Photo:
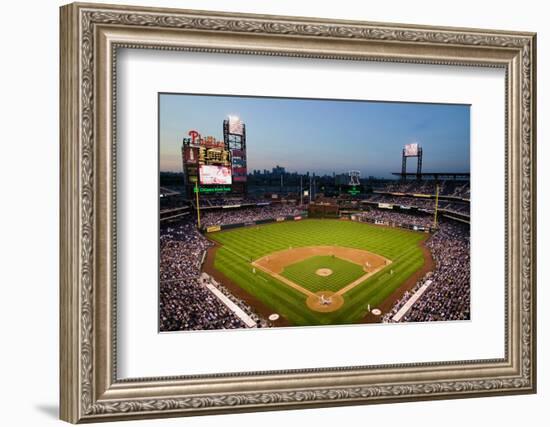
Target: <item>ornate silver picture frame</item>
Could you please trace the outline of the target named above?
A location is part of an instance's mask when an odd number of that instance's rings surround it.
[[[72,423],[299,408],[530,393],[536,392],[536,115],[536,35],[531,33],[362,22],[74,3],[61,8],[60,67],[61,202],[60,207],[60,418]],[[460,361],[349,366],[163,377],[122,379],[118,376],[117,347],[122,339],[117,333],[117,221],[117,107],[117,54],[120,49],[141,49],[319,59],[500,68],[506,75],[502,95],[505,100],[505,175],[497,178],[505,183],[504,277],[505,299],[503,358]]]

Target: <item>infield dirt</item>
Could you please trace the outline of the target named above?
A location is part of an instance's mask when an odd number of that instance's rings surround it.
[[[418,281],[429,272],[435,270],[435,262],[429,249],[425,245],[425,241],[422,241],[418,244],[423,253],[424,259],[423,267],[412,275],[381,304],[377,308],[381,310],[382,314],[388,312],[398,300],[402,298],[404,294],[414,288]],[[381,321],[381,317],[368,312],[363,318],[360,323],[377,323]]]
[[[312,246],[306,247],[291,248],[271,253],[253,262],[252,265],[260,269],[285,284],[299,291],[307,296],[306,304],[310,310],[321,312],[330,312],[338,310],[344,303],[344,294],[350,290],[364,282],[370,277],[385,267],[391,264],[391,260],[365,250],[336,246]],[[315,256],[334,256],[354,263],[362,267],[365,274],[342,288],[336,292],[325,290],[315,293],[280,275],[287,266],[310,258]],[[321,295],[328,298],[326,304],[320,299]]]
[[[234,282],[228,277],[215,268],[214,264],[215,260],[216,252],[221,246],[217,241],[209,240],[215,245],[207,251],[206,257],[202,270],[219,282],[223,284],[223,286],[230,290],[233,295],[249,304],[261,317],[268,318],[274,311],[260,300],[246,291],[240,286]],[[290,326],[291,324],[285,317],[281,316],[276,320],[271,322],[274,326]]]
[[[350,261],[361,266],[365,272],[370,272],[384,266],[389,264],[390,261],[379,255],[363,250],[338,246],[313,246],[305,247],[291,248],[269,254],[255,261],[255,264],[274,273],[278,274],[282,273],[287,266],[314,256],[335,256],[342,259]]]
[[[247,257],[247,263],[251,267],[255,267],[270,275],[280,283],[293,288],[306,296],[304,307],[308,313],[319,312],[325,312],[327,316],[333,311],[339,312],[346,309],[348,305],[340,306],[346,292],[352,288],[359,289],[359,285],[367,280],[375,273],[394,263],[374,252],[335,245],[329,246],[325,244],[316,246],[299,246],[276,250],[262,255],[254,261],[254,257]],[[366,274],[339,289],[316,289],[308,290],[290,280],[293,286],[285,282],[289,280],[280,274],[285,272],[290,265],[308,260],[307,258],[332,255],[360,266]],[[231,279],[214,266],[217,251],[223,245],[212,238],[208,239],[216,245],[209,249],[203,266],[203,270],[225,286],[236,296],[254,308],[259,315],[266,318],[275,311],[283,316],[277,321],[273,322],[275,326],[284,326],[295,324],[295,320],[290,321],[284,317],[284,310],[278,310],[269,303],[242,287],[236,279]],[[402,297],[403,293],[413,287],[417,281],[421,277],[434,266],[430,251],[424,246],[426,238],[417,243],[422,252],[424,261],[422,267],[390,294],[372,306],[380,308],[383,314],[388,311],[396,300]],[[364,315],[355,321],[361,323],[375,323],[380,322],[382,316]],[[242,263],[241,256],[233,261]],[[359,291],[354,290],[353,299]],[[329,266],[318,265],[320,269]]]

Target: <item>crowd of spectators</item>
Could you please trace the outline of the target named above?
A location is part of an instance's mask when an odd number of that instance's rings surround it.
[[[280,217],[300,215],[303,210],[293,205],[279,204],[273,204],[259,207],[239,208],[226,209],[211,211],[204,211],[200,223],[206,227],[218,225],[237,224],[269,219],[274,219]]]
[[[160,305],[159,316],[161,331],[224,329],[242,328],[247,326],[208,289],[200,282],[201,266],[206,251],[211,244],[197,231],[194,223],[190,221],[183,221],[175,225],[171,225],[161,228],[160,237]],[[241,302],[240,306],[246,311],[252,309]],[[259,320],[258,325],[263,325]]]
[[[470,316],[470,235],[468,226],[451,221],[445,221],[440,224],[439,229],[428,241],[427,245],[430,249],[435,262],[435,269],[418,282],[414,288],[403,296],[383,318],[383,322],[391,322],[395,315],[411,297],[428,279],[432,281],[426,290],[401,319],[400,322],[414,322],[452,320],[469,320]]]
[[[412,207],[416,207],[427,210],[431,212],[435,211],[435,199],[431,198],[427,198],[407,196],[395,196],[384,194],[375,193],[364,199],[364,201],[375,203],[388,203],[394,205]],[[455,201],[451,201],[439,199],[438,203],[439,205],[439,210],[447,210],[450,212],[457,212],[462,214],[469,215],[470,211],[470,206],[469,202]]]
[[[355,215],[359,221],[370,222],[374,222],[379,224],[397,227],[406,226],[415,226],[427,228],[433,226],[433,217],[430,215],[419,215],[396,212],[392,210],[374,209],[376,210],[365,211]]]
[[[260,200],[251,198],[234,197],[230,197],[216,198],[210,197],[208,198],[201,198],[199,201],[201,208],[213,208],[226,206],[245,205],[254,205],[264,200]],[[192,200],[193,207],[196,207],[196,201]]]
[[[416,207],[433,210],[435,207],[435,199],[403,196],[394,196],[383,194],[378,194],[374,193],[364,200],[369,202],[384,203]]]
[[[207,280],[215,286],[253,319],[259,328],[271,326],[268,321],[255,314],[253,308],[235,296],[221,284],[211,281],[201,274],[201,268],[206,252],[211,244],[197,229],[193,221],[188,219],[160,227],[160,331],[167,331],[245,328],[244,322],[205,286]],[[391,322],[395,314],[427,280],[431,280],[431,284],[400,321],[408,322],[470,319],[470,242],[468,226],[448,220],[440,222],[438,231],[430,237],[426,244],[431,251],[435,262],[435,269],[419,281],[413,290],[405,294],[383,318],[384,322]],[[301,207],[285,204],[271,204],[266,206],[223,209],[204,211],[200,222],[205,226],[244,223],[281,217],[301,215]],[[358,220],[380,223],[392,226],[415,226],[429,228],[434,224],[431,215],[421,215],[382,209],[374,209],[357,214]]]
[[[441,210],[446,210],[450,212],[455,212],[459,213],[470,216],[470,204],[468,203],[452,202],[444,201],[440,201],[439,208]]]
[[[161,195],[159,203],[160,203],[160,207],[161,211],[164,211],[177,208],[182,209],[190,209],[190,204],[182,195],[178,194],[173,194],[168,193],[168,194]]]
[[[441,180],[436,182],[435,180],[422,180],[420,181],[398,181],[386,184],[384,187],[380,188],[381,191],[405,193],[408,194],[428,194],[432,195],[436,194],[436,185],[439,184],[439,194],[441,195],[465,198],[470,198],[470,185],[469,181],[449,180]]]
[[[230,291],[221,284],[213,279],[209,276],[207,274],[203,273],[200,280],[204,284],[208,283],[215,286],[220,291],[228,298],[245,312],[251,319],[255,321],[257,328],[270,327],[271,323],[267,320],[263,318],[255,313],[253,308],[242,300],[233,295]]]

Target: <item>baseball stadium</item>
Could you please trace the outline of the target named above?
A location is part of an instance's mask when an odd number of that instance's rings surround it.
[[[228,116],[219,122],[222,138],[204,135],[198,130],[185,131],[180,140],[180,171],[160,172],[159,206],[159,328],[160,332],[200,330],[359,324],[470,320],[470,174],[461,172],[423,172],[423,161],[430,153],[418,142],[402,144],[399,151],[401,170],[388,178],[364,177],[359,169],[324,174],[290,172],[278,165],[264,171],[247,169],[247,125],[237,116]],[[416,162],[416,171],[408,172],[407,161]]]

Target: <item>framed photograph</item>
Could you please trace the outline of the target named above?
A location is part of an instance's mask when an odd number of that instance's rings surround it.
[[[536,392],[536,327],[535,34],[513,32],[88,4],[73,4],[61,7],[61,217],[60,350],[61,418],[71,423],[527,393]]]

